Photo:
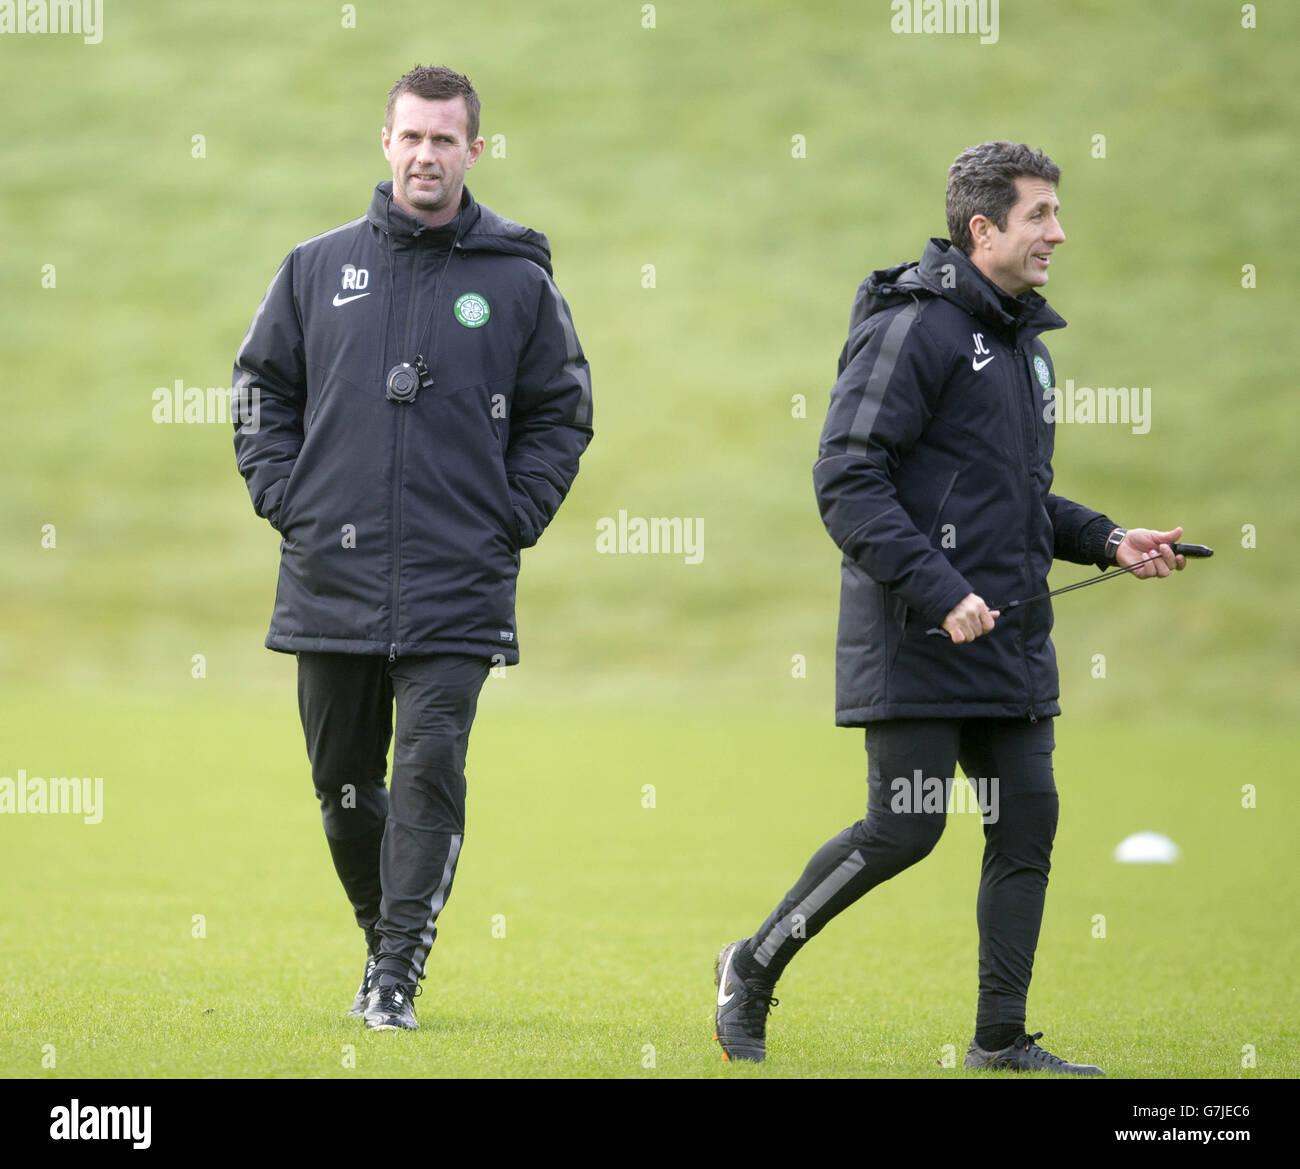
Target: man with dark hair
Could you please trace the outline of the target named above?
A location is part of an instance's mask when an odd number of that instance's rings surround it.
[[[396,82],[389,94],[385,112],[385,129],[391,131],[398,101],[405,93],[428,100],[449,101],[459,98],[464,102],[467,121],[465,133],[467,141],[472,142],[478,138],[481,109],[480,100],[468,78],[444,66],[416,66]]]
[[[364,975],[350,1012],[375,1030],[416,1028],[413,1005],[456,869],[464,834],[466,750],[479,692],[491,667],[519,661],[514,599],[521,550],[535,544],[565,498],[593,431],[589,371],[566,303],[552,279],[548,239],[477,204],[463,180],[482,152],[478,98],[468,80],[447,68],[415,68],[390,93],[380,140],[393,177],[377,185],[366,215],[298,245],[284,261],[264,297],[236,357],[233,386],[236,457],[256,511],[282,535],[279,583],[267,647],[297,655],[300,714],[330,855],[368,945]],[[396,739],[391,789],[384,784],[396,705]]]
[[[946,217],[952,245],[968,257],[975,250],[970,221],[977,215],[984,215],[1003,233],[1007,228],[1007,217],[1018,198],[1017,178],[1039,179],[1054,189],[1059,184],[1060,170],[1056,163],[1040,151],[1033,151],[1026,145],[1000,141],[994,141],[968,148],[957,157],[949,169],[946,202]]]
[[[1100,1075],[1096,1066],[1069,1063],[1045,1051],[1026,1030],[1026,1000],[1042,916],[1058,807],[1051,761],[1059,691],[1048,601],[1001,612],[987,605],[1041,593],[1053,557],[1084,564],[1134,566],[1134,576],[1167,576],[1186,562],[1170,548],[1182,530],[1123,529],[1096,512],[1051,493],[1053,367],[1040,333],[1066,325],[1034,289],[1046,285],[1052,254],[1065,239],[1058,220],[1056,163],[1023,145],[991,141],[962,152],[949,171],[947,210],[952,241],[932,239],[920,261],[875,272],[859,287],[813,474],[823,522],[843,554],[837,665],[837,725],[865,727],[869,794],[866,816],[825,844],[754,935],[725,946],[715,962],[716,1034],[726,1059],[762,1061],[775,982],[802,945],[856,899],[926,856],[940,840],[958,761],[967,777],[989,783],[980,795],[986,841],[977,904],[980,982],[975,1031],[964,1066]]]

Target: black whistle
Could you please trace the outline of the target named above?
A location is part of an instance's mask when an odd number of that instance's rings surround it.
[[[1190,543],[1175,543],[1170,546],[1175,555],[1182,555],[1189,558],[1208,558],[1214,555],[1213,549],[1205,545]]]

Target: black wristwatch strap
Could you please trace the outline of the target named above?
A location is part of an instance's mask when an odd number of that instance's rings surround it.
[[[1118,548],[1127,534],[1127,529],[1120,527],[1116,527],[1110,534],[1106,542],[1105,549],[1105,559],[1109,562],[1115,563]]]

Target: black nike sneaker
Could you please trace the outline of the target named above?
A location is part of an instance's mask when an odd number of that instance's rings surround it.
[[[964,1068],[971,1069],[983,1068],[1022,1071],[1042,1071],[1081,1076],[1101,1076],[1105,1074],[1098,1066],[1071,1063],[1052,1054],[1038,1046],[1036,1042],[1044,1033],[1040,1032],[1031,1035],[1025,1033],[1018,1037],[1009,1047],[993,1052],[982,1049],[972,1040],[964,1062]]]
[[[724,947],[717,957],[714,969],[717,998],[714,1039],[720,1043],[724,1061],[740,1061],[761,1062],[765,1057],[765,1036],[767,1015],[779,1002],[772,994],[774,983],[745,982],[733,968],[733,960],[736,950],[747,939],[741,939]]]
[[[391,984],[374,989],[364,1015],[365,1026],[370,1030],[419,1029],[413,1007],[413,999],[422,993],[418,985]]]
[[[368,954],[362,980],[347,1016],[355,1018],[363,1017],[374,986],[373,980],[378,959],[372,954]]]

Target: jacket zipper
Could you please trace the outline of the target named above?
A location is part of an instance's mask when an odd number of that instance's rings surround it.
[[[1024,361],[1012,361],[1018,373],[1014,374],[1013,392],[1017,401],[1019,443],[1022,454],[1022,465],[1026,479],[1026,499],[1024,547],[1024,569],[1022,575],[1027,591],[1029,586],[1027,569],[1032,536],[1034,501],[1034,471],[1025,430],[1026,412],[1028,400],[1022,380]],[[1026,686],[1027,715],[1032,725],[1037,722],[1033,707],[1033,692],[1027,654],[1027,614],[1021,613],[1020,646],[1023,672]],[[1012,357],[1023,356],[1018,353],[1018,336],[1013,332],[1011,344]],[[1028,418],[1032,433],[1033,421],[1031,412]]]
[[[407,404],[396,404],[397,420],[397,431],[395,445],[393,480],[393,568],[391,602],[391,638],[388,660],[389,664],[395,661],[398,638],[401,558],[401,489],[404,448],[405,419]],[[409,360],[405,350],[409,347],[417,278],[418,251],[412,251],[410,284],[408,290],[406,322],[403,334],[405,348],[398,360]]]
[[[1027,356],[1022,365],[1029,391],[1028,400],[1030,404],[1029,414],[1030,434],[1032,441],[1032,450],[1029,466],[1031,487],[1036,487],[1036,469],[1040,447],[1036,411],[1037,391],[1034,378],[1030,372],[1031,364]],[[1038,720],[1033,709],[1032,687],[1029,714],[1031,724],[1036,724]],[[1031,501],[1030,512],[1031,522],[1035,511],[1036,493],[1031,491]]]
[[[397,432],[395,448],[393,495],[393,579],[391,605],[392,638],[388,658],[391,664],[396,658],[401,559],[401,483],[406,405],[397,403]]]

